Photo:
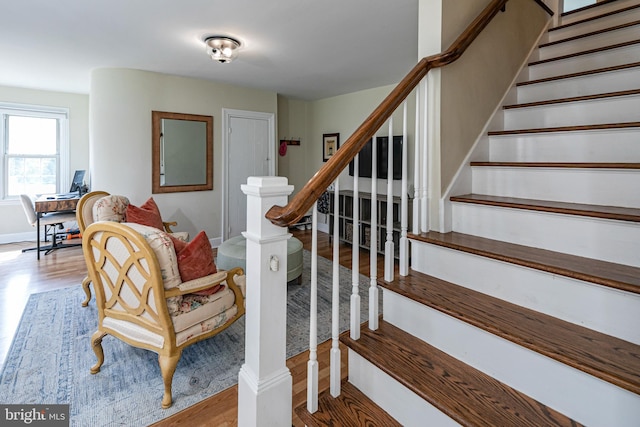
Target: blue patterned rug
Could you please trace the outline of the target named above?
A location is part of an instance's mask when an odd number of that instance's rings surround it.
[[[164,391],[156,353],[132,347],[108,335],[102,342],[106,361],[97,375],[91,375],[89,369],[97,361],[89,340],[97,325],[97,311],[93,300],[87,308],[80,307],[85,295],[79,286],[32,295],[27,304],[0,378],[0,403],[33,404],[70,404],[71,426],[146,426],[182,410],[237,383],[238,373],[244,361],[244,317],[219,335],[184,349],[173,379],[173,406],[163,411],[159,405]],[[304,267],[301,285],[290,285],[288,291],[288,313],[287,358],[308,350],[310,255],[304,250]],[[318,258],[318,343],[330,338],[331,265],[327,259]],[[349,300],[351,289],[351,271],[340,266],[341,332],[349,328]],[[362,321],[366,320],[368,303],[367,299],[369,282],[367,277],[360,275],[360,286]]]

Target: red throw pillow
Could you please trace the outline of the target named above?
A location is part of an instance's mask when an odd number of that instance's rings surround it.
[[[189,243],[175,237],[169,233],[167,233],[167,235],[173,243],[176,255],[185,248],[188,244]]]
[[[191,241],[181,250],[177,254],[178,266],[181,278],[183,282],[203,277],[218,272],[214,261],[213,252],[207,236],[204,231],[200,231],[196,237]]]
[[[144,204],[139,207],[129,204],[126,209],[126,221],[148,226],[163,230],[164,228],[159,209],[153,198],[151,196]]]

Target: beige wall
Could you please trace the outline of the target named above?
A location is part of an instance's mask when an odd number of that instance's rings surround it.
[[[79,169],[89,169],[89,96],[85,94],[75,94],[36,90],[4,86],[0,86],[0,102],[59,107],[69,108],[69,141],[70,157],[69,161],[70,181],[74,170]],[[18,201],[0,201],[0,243],[27,240],[35,240],[35,230],[28,224],[22,207]]]
[[[294,195],[307,182],[310,177],[309,172],[311,169],[310,163],[312,154],[313,139],[310,130],[311,117],[310,116],[310,102],[288,98],[283,96],[278,96],[278,133],[277,144],[282,139],[300,139],[300,146],[289,145],[285,156],[278,156],[278,175],[288,177],[289,184],[294,186]]]
[[[444,191],[450,184],[459,167],[507,91],[549,18],[545,11],[532,0],[510,0],[505,13],[499,13],[459,60],[452,64],[443,68],[441,72],[440,149],[441,181],[440,191]],[[466,0],[449,0],[443,3],[443,44],[448,47],[478,13],[488,4],[489,0],[470,2]]]
[[[151,110],[207,115],[214,116],[214,190],[210,191],[158,194],[153,195],[165,220],[174,220],[178,222],[177,230],[188,231],[192,236],[203,229],[211,240],[222,237],[222,155],[222,108],[254,111],[277,114],[277,95],[273,92],[263,91],[193,79],[128,69],[99,69],[92,72],[91,93],[91,152],[92,188],[127,195],[134,204],[142,204],[151,194]]]

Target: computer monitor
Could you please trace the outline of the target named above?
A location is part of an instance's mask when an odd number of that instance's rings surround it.
[[[86,171],[84,170],[76,170],[73,178],[69,192],[75,192],[81,190],[83,184]]]

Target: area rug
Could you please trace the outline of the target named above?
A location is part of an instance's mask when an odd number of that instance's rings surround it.
[[[159,405],[164,391],[156,353],[132,347],[108,335],[103,341],[105,361],[99,373],[91,376],[89,369],[97,361],[89,340],[97,325],[97,311],[93,300],[87,308],[80,307],[85,294],[79,286],[32,295],[27,304],[0,378],[0,404],[70,404],[70,421],[72,426],[146,426],[182,410],[237,383],[238,373],[244,361],[244,317],[213,338],[194,344],[184,350],[173,378],[173,406],[163,411]],[[304,267],[301,285],[288,285],[287,358],[309,349],[309,323],[310,253],[304,250]],[[318,343],[331,337],[331,305],[332,267],[330,261],[318,257]],[[349,329],[349,300],[351,292],[351,270],[340,266],[340,331]],[[360,293],[362,300],[362,321],[367,320],[369,279],[360,275]]]

